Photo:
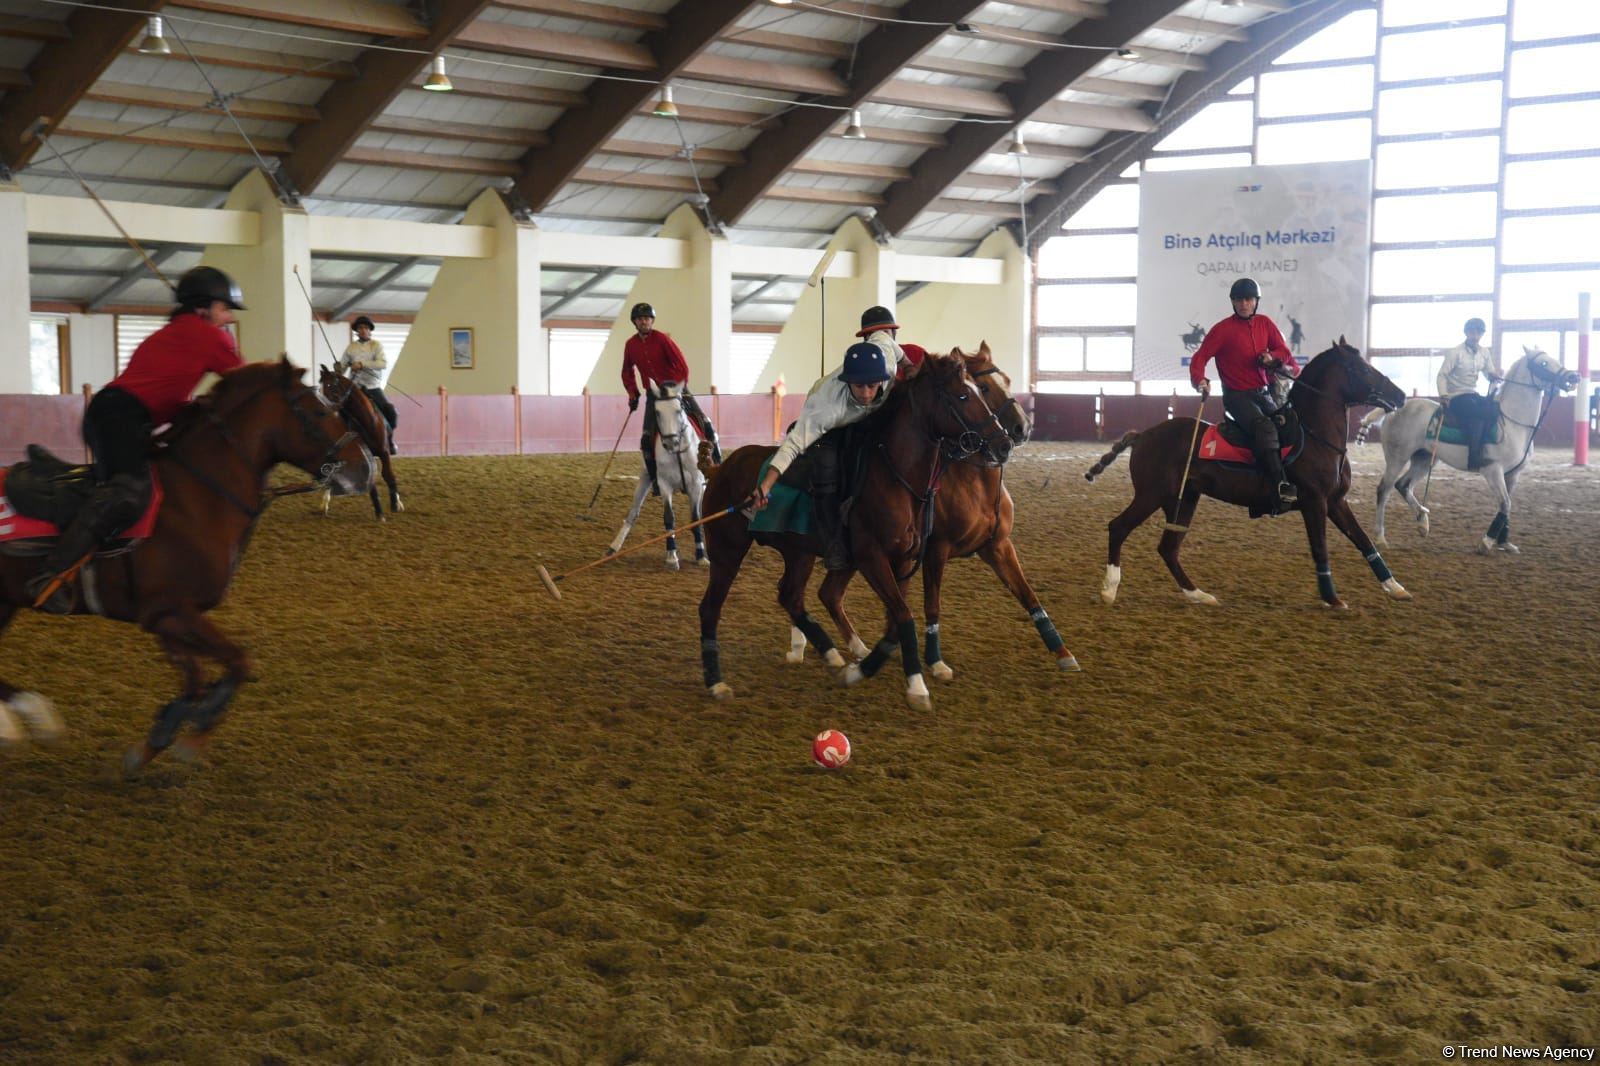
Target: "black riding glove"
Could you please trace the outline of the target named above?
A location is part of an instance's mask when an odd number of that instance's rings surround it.
[[[630,413],[638,409],[639,398],[636,396],[630,396],[629,400],[628,407]]]

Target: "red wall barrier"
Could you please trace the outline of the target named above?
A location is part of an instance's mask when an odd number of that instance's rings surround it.
[[[25,458],[25,448],[28,443],[40,444],[67,461],[76,462],[86,460],[87,453],[81,434],[81,425],[85,404],[81,395],[0,395],[0,462],[11,463]]]
[[[584,426],[582,398],[563,396],[524,396],[520,397],[522,412],[522,433],[521,450],[523,454],[583,452],[584,448]],[[611,426],[605,447],[609,448],[611,440],[615,439],[618,426]]]
[[[451,454],[470,455],[494,455],[517,454],[514,399],[509,395],[448,395],[449,413],[449,446]]]

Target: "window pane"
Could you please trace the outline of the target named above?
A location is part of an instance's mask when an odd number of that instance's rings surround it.
[[[768,362],[779,337],[779,333],[765,332],[735,332],[731,335],[730,350],[730,392],[737,394],[751,392]]]
[[[1278,117],[1364,110],[1372,108],[1373,68],[1369,63],[1346,67],[1265,73],[1261,79],[1260,112],[1263,117]]]
[[[1379,95],[1379,135],[1396,135],[1468,129],[1496,129],[1501,123],[1501,82],[1493,81],[1387,90]]]
[[[57,394],[61,393],[59,339],[58,326],[62,320],[52,316],[32,316],[30,320],[30,385],[32,394]]]
[[[1193,396],[1192,388],[1188,377],[1178,379],[1146,379],[1139,382],[1139,390],[1142,395],[1152,396],[1178,394],[1182,397],[1188,398]],[[1191,398],[1190,403],[1192,409],[1193,403]]]
[[[1561,346],[1562,336],[1559,331],[1537,332],[1514,331],[1503,334],[1494,345],[1495,353],[1502,370],[1509,370],[1509,364],[1524,356],[1524,347],[1539,349],[1551,355],[1561,355],[1563,351]],[[1575,358],[1576,347],[1575,342],[1576,334],[1569,332],[1565,353]]]
[[[1241,153],[1213,154],[1191,156],[1152,157],[1145,160],[1145,171],[1168,171],[1210,169],[1252,165],[1252,158],[1248,152]]]
[[[551,377],[550,390],[553,395],[575,395],[581,393],[607,342],[609,331],[602,329],[550,329],[548,339],[548,353]]]
[[[1518,0],[1513,25],[1513,39],[1520,40],[1575,36],[1600,33],[1600,4],[1575,2],[1571,0]]]
[[[1275,60],[1276,65],[1350,58],[1365,58],[1373,55],[1376,41],[1376,11],[1361,11],[1348,16],[1332,26],[1319,32]]]
[[[1508,115],[1506,136],[1508,153],[1552,152],[1595,147],[1600,141],[1600,100],[1570,102],[1512,107]],[[1600,74],[1595,81],[1600,86]]]
[[[1436,392],[1436,376],[1442,358],[1430,356],[1379,356],[1373,358],[1372,365],[1404,391],[1407,396],[1417,395],[1430,396]]]
[[[1138,225],[1138,184],[1108,185],[1093,197],[1063,225],[1065,229],[1093,228],[1130,228]]]
[[[1505,189],[1506,206],[1511,209],[1586,206],[1600,206],[1600,157],[1522,162],[1508,164]]]
[[[1046,278],[1127,277],[1137,274],[1137,235],[1122,236],[1059,236],[1047,240],[1040,250],[1039,277]]]
[[[1345,120],[1265,126],[1259,128],[1258,161],[1262,164],[1277,164],[1367,159],[1371,151],[1371,119],[1362,118]]]
[[[1381,60],[1381,77],[1383,81],[1406,80],[1501,71],[1504,61],[1504,27],[1497,25],[1399,34],[1386,37]]]
[[[1506,0],[1385,0],[1383,7],[1383,26],[1388,27],[1414,25],[1503,15],[1506,10]]]
[[[1385,243],[1432,240],[1486,238],[1495,236],[1496,195],[1491,192],[1421,196],[1377,197],[1374,202],[1374,241]]]
[[[1371,294],[1379,296],[1491,293],[1493,289],[1494,256],[1493,247],[1381,251],[1373,254]]]
[[[1084,395],[1094,395],[1102,393],[1109,395],[1134,395],[1135,385],[1130,379],[1122,381],[1042,381],[1035,384],[1035,391],[1045,393]]]
[[[1505,221],[1502,242],[1503,262],[1510,264],[1588,262],[1600,257],[1600,213],[1529,218],[1512,218]]]
[[[1083,371],[1083,338],[1076,336],[1040,336],[1038,342],[1038,372],[1043,373],[1074,373]]]
[[[1088,372],[1132,372],[1132,338],[1127,336],[1095,336],[1085,338],[1086,354],[1086,368]]]
[[[1558,271],[1532,273],[1507,273],[1501,280],[1501,308],[1503,317],[1510,319],[1575,317],[1578,292],[1600,292],[1600,270]]]
[[[1222,102],[1209,105],[1154,146],[1156,150],[1178,150],[1249,145],[1251,141],[1252,105],[1248,100]]]
[[[1039,295],[1039,322],[1041,326],[1131,326],[1136,318],[1135,286],[1131,284],[1085,284],[1041,288]]]
[[[126,368],[128,361],[140,343],[167,323],[166,317],[161,316],[116,315],[114,324],[116,347],[116,367],[119,374]]]
[[[1512,98],[1591,91],[1596,87],[1596,70],[1600,68],[1600,42],[1519,50],[1512,52],[1510,85]]]
[[[1381,189],[1457,186],[1471,184],[1493,184],[1499,179],[1498,137],[1480,137],[1441,141],[1380,144],[1377,151],[1376,186]]]
[[[1447,349],[1460,341],[1462,323],[1469,317],[1481,317],[1488,321],[1492,316],[1491,301],[1456,301],[1437,303],[1400,304],[1377,304],[1372,307],[1372,328],[1369,346],[1376,348]]]

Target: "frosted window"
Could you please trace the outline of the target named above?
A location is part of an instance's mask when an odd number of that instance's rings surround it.
[[[1135,385],[1131,380],[1121,381],[1080,381],[1041,381],[1036,383],[1035,391],[1041,393],[1084,395],[1134,395]]]
[[[1247,100],[1222,102],[1209,105],[1155,145],[1157,151],[1228,147],[1251,144],[1252,104]]]
[[[1495,232],[1496,195],[1492,192],[1414,196],[1380,197],[1374,201],[1374,241],[1382,243],[1393,243],[1431,240],[1491,238]]]
[[[1130,235],[1060,236],[1046,241],[1040,250],[1039,271],[1041,278],[1131,277],[1137,273],[1138,236]]]
[[[1383,296],[1490,293],[1493,289],[1494,255],[1492,247],[1381,251],[1374,254],[1372,266],[1372,295]]]
[[[1596,146],[1600,141],[1600,100],[1581,101],[1512,107],[1508,114],[1506,135],[1507,153],[1555,152]],[[1596,74],[1596,85],[1600,87],[1600,74]]]
[[[603,329],[550,329],[548,337],[548,353],[550,369],[550,392],[554,395],[576,395],[582,392],[606,344],[610,331]]]
[[[780,335],[775,332],[734,332],[731,337],[730,354],[730,393],[742,394],[752,392],[756,383],[768,362]]]
[[[1372,366],[1386,376],[1408,396],[1416,395],[1431,396],[1436,392],[1436,376],[1442,360],[1441,356],[1379,356],[1372,359]]]
[[[1578,292],[1600,292],[1600,270],[1564,270],[1533,273],[1507,273],[1501,280],[1501,310],[1503,317],[1511,319],[1575,317]]]
[[[1371,151],[1371,120],[1364,118],[1319,122],[1264,126],[1258,132],[1258,162],[1263,165],[1368,159]]]
[[[1383,4],[1383,26],[1390,27],[1414,25],[1498,16],[1506,12],[1506,0],[1386,0]]]
[[[1086,284],[1043,287],[1039,290],[1039,322],[1041,326],[1131,326],[1135,320],[1136,294],[1134,284]]]
[[[36,316],[30,317],[30,391],[34,394],[52,395],[61,393],[59,337],[58,327],[64,320],[55,316]]]
[[[1379,95],[1379,135],[1399,135],[1469,129],[1496,129],[1501,123],[1501,83],[1492,81],[1386,90]]]
[[[1454,140],[1383,144],[1378,145],[1375,184],[1379,189],[1437,187],[1495,183],[1499,177],[1498,137],[1480,137]]]
[[[1097,228],[1131,228],[1138,225],[1138,186],[1134,184],[1107,186],[1094,196],[1064,224],[1064,229]]]
[[[1513,39],[1520,40],[1578,36],[1600,33],[1600,4],[1578,0],[1517,0],[1513,25]]]
[[[1083,339],[1078,336],[1040,336],[1038,343],[1038,372],[1043,373],[1077,373],[1083,371]]]
[[[1085,363],[1087,371],[1093,373],[1132,372],[1132,338],[1128,336],[1092,336],[1085,338]]]
[[[1238,153],[1212,154],[1188,156],[1152,157],[1145,161],[1145,170],[1149,172],[1212,169],[1252,165],[1252,157],[1247,151]]]
[[[1502,243],[1503,261],[1508,264],[1587,262],[1600,257],[1600,213],[1592,214],[1507,219],[1504,224]]]
[[[1600,207],[1600,158],[1585,158],[1521,162],[1508,164],[1505,189],[1505,206],[1512,209],[1587,206]]]
[[[1385,304],[1373,305],[1370,346],[1374,348],[1448,349],[1461,341],[1461,324],[1469,317],[1493,318],[1490,301],[1452,301],[1439,303]]]
[[[167,317],[161,316],[116,315],[114,327],[116,343],[116,366],[118,375],[126,368],[128,361],[141,342],[167,324]]]
[[[1372,107],[1373,87],[1373,69],[1370,63],[1332,68],[1267,73],[1262,76],[1260,95],[1260,115],[1267,118],[1367,110]]]
[[[1365,58],[1373,55],[1376,41],[1376,11],[1363,11],[1349,15],[1332,26],[1319,32],[1278,58],[1275,64],[1288,64],[1352,58]]]
[[[1510,85],[1512,98],[1593,91],[1600,80],[1596,72],[1600,67],[1600,42],[1516,50],[1511,54]]]
[[[1409,80],[1501,71],[1504,61],[1504,28],[1498,24],[1455,29],[1398,34],[1386,37],[1381,58],[1381,77],[1383,81]]]

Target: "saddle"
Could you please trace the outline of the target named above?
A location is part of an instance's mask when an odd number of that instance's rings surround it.
[[[1448,405],[1442,404],[1434,413],[1428,425],[1424,440],[1437,440],[1442,444],[1467,445],[1467,440],[1458,418]],[[1489,404],[1485,404],[1487,418],[1482,440],[1485,445],[1500,442],[1502,430],[1502,421],[1498,402],[1491,400],[1492,410]]]
[[[1201,438],[1198,453],[1200,459],[1252,467],[1258,467],[1252,447],[1252,435],[1229,417],[1206,429]],[[1292,407],[1284,406],[1277,411],[1273,417],[1278,429],[1283,464],[1287,467],[1299,457],[1304,445],[1304,432],[1297,413]]]
[[[0,471],[0,554],[23,557],[47,554],[62,528],[70,524],[96,487],[91,466],[69,463],[36,444],[27,445],[27,459]],[[156,473],[152,468],[150,499],[139,519],[116,538],[101,545],[100,554],[116,554],[129,548],[152,533],[163,494]]]
[[[817,531],[810,489],[812,461],[810,453],[802,453],[782,474],[773,489],[767,507],[753,516],[749,528],[754,532],[811,534]],[[870,436],[861,430],[863,422],[844,428],[840,459],[840,499],[841,521],[848,527],[857,489],[863,480],[870,451]],[[764,477],[771,459],[758,472],[757,481]]]

